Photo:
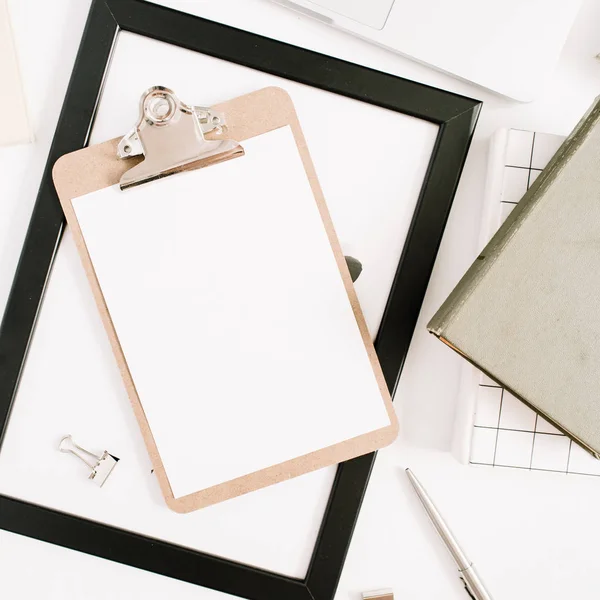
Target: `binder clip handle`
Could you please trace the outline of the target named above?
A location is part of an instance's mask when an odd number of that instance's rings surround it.
[[[64,453],[69,453],[75,456],[86,464],[90,469],[94,469],[101,457],[94,454],[86,450],[74,442],[71,435],[66,435],[61,440],[59,444],[59,450]]]

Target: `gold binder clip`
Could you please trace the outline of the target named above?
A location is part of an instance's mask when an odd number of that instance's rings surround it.
[[[165,87],[155,86],[146,91],[141,98],[140,107],[140,115],[137,125],[119,142],[117,153],[120,158],[125,159],[135,156],[144,155],[144,160],[124,173],[119,183],[122,190],[184,171],[197,169],[244,155],[244,150],[240,144],[232,140],[206,140],[203,134],[213,131],[223,132],[225,124],[224,115],[209,108],[190,106],[180,101],[173,91]]]
[[[101,488],[104,483],[120,459],[105,451],[99,456],[92,453],[86,450],[74,442],[71,435],[67,435],[62,438],[59,444],[59,451],[66,453],[71,453],[85,463],[91,470],[89,478]]]

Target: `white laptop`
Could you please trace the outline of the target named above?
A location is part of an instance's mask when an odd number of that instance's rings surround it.
[[[274,0],[280,4],[294,9],[377,44],[396,51],[416,60],[514,99],[522,101],[531,101],[540,90],[553,69],[583,0]]]

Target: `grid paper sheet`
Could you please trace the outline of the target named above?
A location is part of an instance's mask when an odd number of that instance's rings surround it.
[[[507,391],[483,374],[479,374],[474,424],[469,463],[474,464],[600,476],[600,461],[593,457]],[[503,170],[499,196],[488,200],[498,205],[492,211],[492,221],[489,225],[490,238],[512,211],[526,191],[534,182],[564,140],[561,136],[509,129],[505,149]]]

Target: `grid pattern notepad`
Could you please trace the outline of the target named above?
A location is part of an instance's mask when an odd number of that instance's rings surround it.
[[[469,463],[485,465],[600,476],[600,462],[560,432],[543,418],[485,375],[481,374],[477,391],[475,416]],[[505,144],[503,164],[497,167],[503,170],[499,194],[489,200],[497,205],[491,210],[492,221],[489,225],[490,238],[512,211],[523,195],[539,175],[563,141],[565,137],[510,129],[506,137],[501,138],[501,143]]]

